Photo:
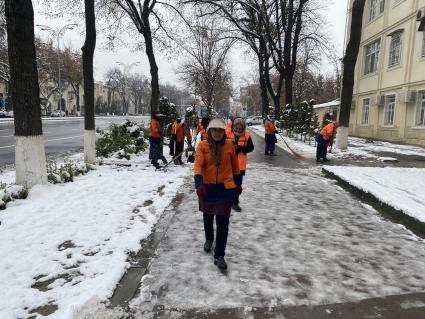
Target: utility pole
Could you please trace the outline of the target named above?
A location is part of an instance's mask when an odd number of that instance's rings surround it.
[[[61,37],[65,34],[66,30],[72,30],[78,25],[76,24],[68,24],[59,29],[54,29],[46,25],[40,25],[38,24],[36,25],[42,29],[40,30],[47,31],[51,34],[53,38],[56,38],[57,44],[57,48],[58,70],[58,78],[59,100],[59,113],[61,117],[62,111],[62,97],[61,78],[60,57],[60,41]]]

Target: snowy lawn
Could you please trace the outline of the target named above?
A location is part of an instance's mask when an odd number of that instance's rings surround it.
[[[54,311],[48,318],[71,318],[73,311],[93,297],[104,300],[111,296],[116,285],[128,267],[127,252],[140,250],[140,241],[149,235],[153,226],[170,202],[190,172],[189,167],[170,167],[169,172],[156,171],[151,167],[147,158],[147,151],[139,156],[132,157],[130,167],[111,165],[97,166],[85,176],[77,177],[73,183],[60,184],[38,185],[31,189],[27,199],[9,203],[5,211],[0,212],[0,249],[3,257],[0,261],[0,319],[25,318],[33,311],[40,313]],[[8,181],[12,179],[13,175],[9,171],[3,180]]]
[[[417,168],[393,168],[387,167],[383,168],[367,167],[326,166],[323,169],[332,173],[356,188],[371,194],[377,198],[382,202],[424,223],[425,223],[425,169]]]
[[[380,160],[381,156],[378,153],[392,153],[402,155],[425,157],[425,149],[419,146],[407,145],[403,145],[380,141],[369,141],[363,138],[349,137],[349,147],[345,152],[334,147],[332,153],[328,153],[329,158],[373,158]],[[312,139],[310,144],[291,138],[285,137],[285,139],[291,148],[309,158],[315,158],[316,152],[315,141]],[[264,133],[264,126],[260,125],[255,126],[251,126],[251,128],[262,134]],[[282,139],[282,136],[277,136],[278,142],[278,146],[286,150],[287,148]]]

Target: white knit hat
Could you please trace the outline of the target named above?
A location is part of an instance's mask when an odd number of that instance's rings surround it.
[[[214,128],[221,129],[225,130],[226,129],[226,125],[223,119],[219,118],[214,118],[216,119],[212,119],[209,124],[207,129]]]

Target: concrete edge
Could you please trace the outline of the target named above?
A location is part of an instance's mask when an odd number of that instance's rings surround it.
[[[399,210],[388,204],[382,201],[374,195],[363,190],[349,183],[345,180],[332,172],[323,167],[322,170],[326,177],[336,180],[338,184],[356,196],[370,205],[375,209],[382,215],[393,222],[404,225],[406,227],[418,236],[425,239],[425,223],[422,222],[410,216],[403,211]]]

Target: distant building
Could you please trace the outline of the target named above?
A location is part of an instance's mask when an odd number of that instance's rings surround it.
[[[418,32],[419,23],[417,19],[417,13],[421,10],[425,14],[425,0],[367,0],[363,20],[361,44],[356,68],[354,92],[350,121],[350,134],[357,136],[400,142],[425,145],[425,32]],[[346,27],[348,35],[351,21],[351,17]],[[350,0],[350,18],[353,0]]]

